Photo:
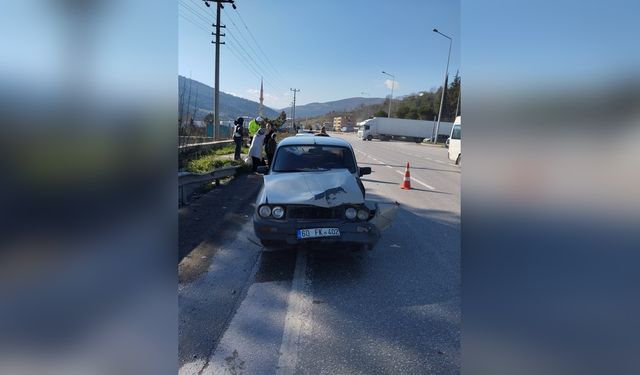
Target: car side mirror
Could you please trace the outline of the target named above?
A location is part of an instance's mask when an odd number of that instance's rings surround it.
[[[450,139],[449,137],[445,142],[445,148],[448,148],[449,147]]]
[[[372,172],[370,167],[359,167],[359,176],[362,177],[362,176],[371,174],[371,172]]]
[[[258,166],[257,168],[257,172],[263,174],[267,174],[269,170],[270,169],[266,166]]]

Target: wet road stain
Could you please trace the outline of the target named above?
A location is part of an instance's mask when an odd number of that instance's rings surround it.
[[[261,254],[260,265],[255,278],[255,282],[287,281],[292,279],[294,274],[297,252],[295,249],[285,249],[287,250],[271,251],[266,251]]]

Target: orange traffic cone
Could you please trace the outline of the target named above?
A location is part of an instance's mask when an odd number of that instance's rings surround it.
[[[410,172],[409,167],[410,169],[409,162],[407,162],[403,183],[401,185],[401,189],[411,190],[410,179]]]

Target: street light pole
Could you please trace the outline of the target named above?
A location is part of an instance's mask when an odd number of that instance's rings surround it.
[[[395,82],[395,76],[391,74],[384,71],[382,71],[382,73],[391,77],[392,79],[391,95],[389,103],[388,119],[389,118],[391,117],[391,106],[393,97],[393,93]]]
[[[446,88],[446,84],[448,73],[448,69],[450,58],[451,49],[452,43],[452,38],[440,32],[434,27],[433,32],[437,33],[447,38],[450,42],[449,47],[448,57],[446,66],[444,79],[439,109],[438,116],[438,120],[436,126],[436,130],[434,139],[434,143],[437,143],[437,139],[439,131],[439,128],[441,120],[441,116],[443,105],[444,95]]]

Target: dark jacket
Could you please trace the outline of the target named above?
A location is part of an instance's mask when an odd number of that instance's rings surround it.
[[[243,131],[244,133],[243,125],[239,125],[239,124],[235,126],[234,131],[234,138],[241,138],[244,136]],[[239,137],[235,136],[238,134],[241,136]]]
[[[267,154],[269,154],[269,143],[275,132],[274,130],[270,130],[265,137],[264,142],[264,149]]]
[[[265,141],[265,150],[267,155],[273,155],[275,152],[277,145],[276,138],[276,134],[277,133],[273,132],[270,137],[266,138]]]

